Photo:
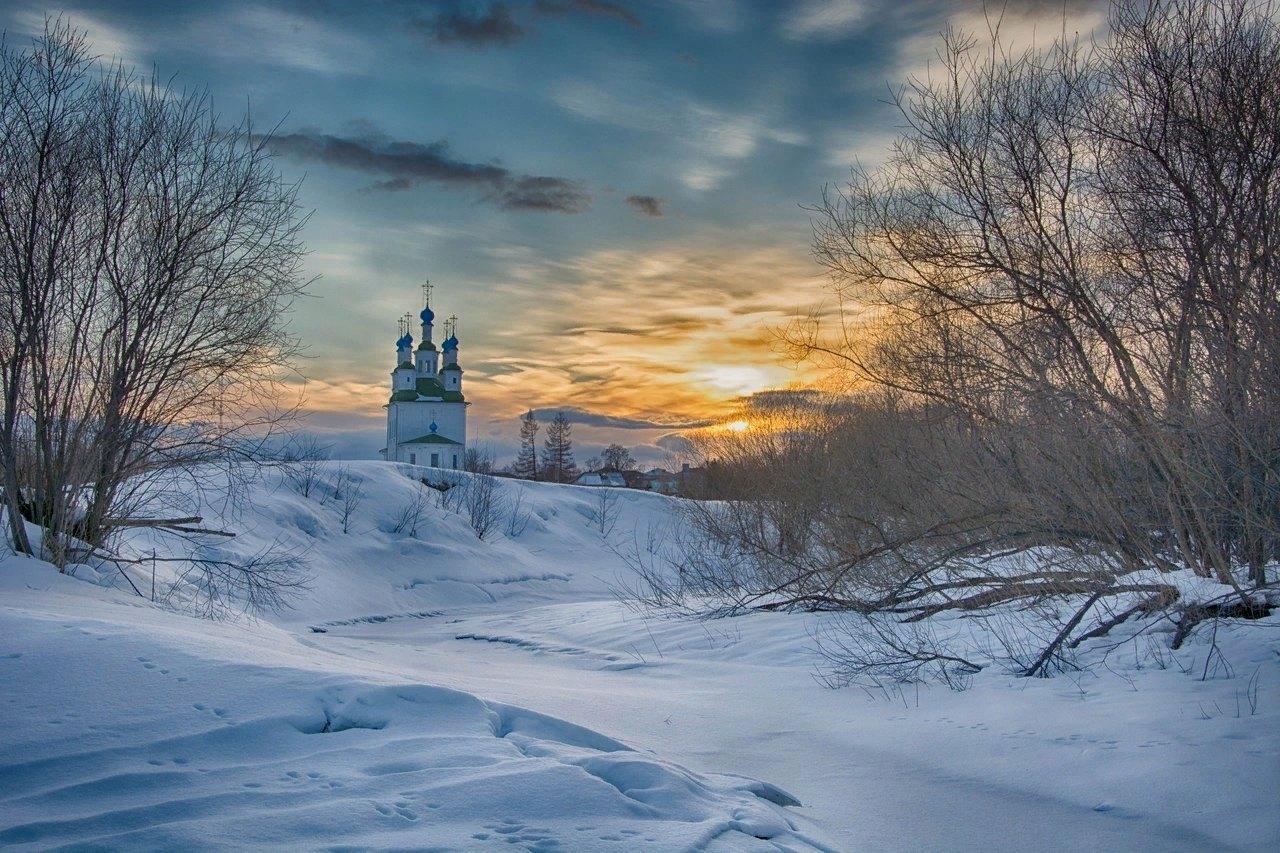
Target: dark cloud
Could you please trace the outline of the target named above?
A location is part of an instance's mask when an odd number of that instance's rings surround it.
[[[484,10],[468,9],[452,5],[429,19],[415,19],[412,23],[413,28],[431,40],[441,44],[459,44],[471,47],[479,47],[495,44],[509,44],[523,37],[526,31],[512,16],[506,3],[494,3]]]
[[[457,2],[441,3],[442,8],[430,17],[413,17],[409,23],[410,27],[431,42],[443,45],[458,45],[475,48],[511,44],[528,36],[531,32],[512,12],[506,2],[495,2],[485,5],[467,5]],[[557,16],[586,15],[613,19],[637,28],[643,25],[639,17],[623,5],[605,0],[535,0],[532,6],[533,12],[545,16]]]
[[[649,321],[625,325],[615,324],[593,326],[585,325],[567,325],[560,328],[560,334],[578,334],[591,333],[649,337],[666,337],[689,331],[701,330],[707,327],[707,319],[698,317],[683,317],[676,315],[668,315],[654,318]]]
[[[830,410],[853,406],[857,404],[852,397],[824,392],[814,388],[794,388],[790,389],[775,389],[762,391],[740,398],[740,402],[745,408],[761,412],[807,408]]]
[[[467,361],[467,369],[488,378],[505,375],[513,375],[518,374],[529,368],[527,364],[505,361]]]
[[[589,206],[590,198],[580,184],[559,177],[525,176],[513,181],[500,192],[501,206],[512,209],[556,212],[577,213]]]
[[[562,15],[580,13],[612,18],[638,28],[644,26],[639,17],[622,5],[604,0],[536,0],[535,9],[542,14]]]
[[[656,439],[655,445],[667,453],[678,455],[693,455],[696,449],[693,443],[686,437],[678,433],[668,433]]]
[[[646,195],[631,195],[626,198],[626,202],[637,212],[647,216],[656,217],[660,217],[664,215],[663,205],[665,200],[654,196]]]
[[[700,420],[681,422],[662,421],[640,418],[623,417],[588,411],[579,407],[565,406],[567,407],[533,409],[535,417],[543,421],[548,421],[555,417],[557,413],[563,412],[571,423],[575,423],[593,426],[626,429],[694,429],[714,424],[714,420]]]
[[[452,157],[447,142],[439,141],[427,144],[393,140],[379,133],[367,132],[347,137],[305,131],[274,136],[268,142],[274,150],[295,160],[316,162],[386,176],[372,185],[371,189],[379,191],[402,191],[424,182],[477,187],[484,191],[487,200],[505,209],[578,213],[588,208],[592,199],[581,184],[562,177],[519,175],[497,164],[468,162]]]

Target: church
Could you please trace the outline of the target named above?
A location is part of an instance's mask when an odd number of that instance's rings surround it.
[[[445,338],[438,351],[433,339],[435,313],[430,306],[431,285],[423,287],[424,307],[420,313],[422,338],[415,350],[411,331],[411,314],[400,320],[400,336],[396,343],[396,366],[391,375],[391,394],[387,409],[387,445],[381,452],[386,460],[440,468],[459,469],[463,466],[466,443],[466,401],[461,389],[462,371],[458,361],[457,317],[450,317],[445,323]]]

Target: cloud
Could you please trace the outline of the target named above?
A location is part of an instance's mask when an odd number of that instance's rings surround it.
[[[268,142],[276,152],[299,161],[321,162],[327,165],[387,176],[373,184],[372,189],[380,191],[402,191],[424,182],[477,187],[485,192],[485,199],[504,209],[572,213],[582,212],[590,205],[591,197],[580,183],[561,177],[518,175],[497,164],[469,162],[452,157],[447,141],[438,141],[426,144],[394,140],[374,131],[346,137],[307,131],[272,136]]]
[[[655,442],[656,446],[670,454],[681,455],[690,455],[694,453],[696,448],[692,441],[685,436],[678,433],[669,433],[658,438]]]
[[[459,44],[471,47],[479,47],[495,44],[510,44],[525,35],[525,28],[515,21],[505,3],[494,3],[482,12],[455,7],[448,8],[429,19],[415,19],[412,23],[413,28],[435,42],[448,45]]]
[[[675,422],[652,419],[611,415],[592,411],[575,406],[533,409],[535,417],[541,421],[549,421],[562,411],[571,423],[620,429],[693,429],[708,426],[716,422],[710,419],[693,420],[682,422]]]
[[[127,67],[145,68],[146,43],[138,40],[129,32],[102,18],[78,10],[68,15],[68,19],[74,27],[84,32],[90,52],[106,63],[118,61]],[[13,19],[13,29],[24,35],[38,37],[44,32],[47,20],[46,12],[32,8],[17,11]]]
[[[663,207],[664,203],[664,199],[649,195],[631,195],[626,198],[626,202],[637,212],[643,215],[654,217],[662,217],[664,213]]]
[[[808,388],[792,388],[790,389],[770,389],[753,393],[743,398],[742,403],[745,408],[759,411],[784,410],[799,407],[815,407],[829,405],[834,401],[831,395],[818,389]]]
[[[678,5],[684,8],[693,24],[704,30],[720,34],[739,31],[745,26],[747,15],[737,0],[678,0]]]
[[[377,59],[377,49],[356,29],[307,10],[292,11],[258,3],[239,3],[224,8],[211,3],[185,26],[177,23],[168,27],[154,20],[138,19],[134,26],[142,32],[146,43],[156,48],[186,50],[197,49],[202,56],[213,55],[240,63],[269,65],[329,75],[364,71]]]
[[[782,28],[783,34],[790,39],[800,41],[833,41],[849,36],[861,27],[867,10],[862,0],[809,0],[799,5],[784,21]]]
[[[428,18],[414,18],[409,22],[412,29],[430,41],[442,45],[459,45],[472,48],[509,45],[531,35],[531,29],[515,17],[506,2],[496,2],[478,7],[449,2],[442,4],[445,8]],[[639,17],[623,5],[607,0],[535,0],[531,8],[536,15],[563,17],[578,15],[612,19],[637,28],[644,26]]]
[[[604,0],[536,0],[535,10],[543,14],[556,15],[565,15],[577,12],[585,14],[612,18],[637,28],[642,27],[643,23],[638,16],[622,5]]]
[[[691,189],[706,190],[715,187],[735,168],[758,152],[765,143],[796,146],[805,143],[806,135],[782,124],[781,117],[787,110],[786,98],[775,96],[763,98],[748,109],[730,111],[691,97],[674,94],[667,88],[642,82],[645,76],[640,69],[625,65],[625,77],[614,76],[602,81],[574,78],[554,85],[549,96],[557,106],[579,118],[658,136],[661,144],[675,147],[670,161],[680,169],[679,179]]]
[[[838,129],[829,133],[826,148],[826,163],[846,170],[856,165],[868,170],[873,170],[885,164],[894,155],[894,146],[901,133],[892,127],[881,129],[868,129],[860,127]]]
[[[1015,54],[1028,49],[1046,47],[1063,34],[1099,35],[1105,33],[1107,18],[1105,0],[1071,0],[986,3],[974,0],[945,5],[945,16],[925,15],[919,19],[915,32],[898,41],[896,66],[888,70],[889,81],[896,85],[913,78],[924,81],[940,73],[939,54],[942,31],[948,27],[976,36],[981,42],[995,36],[1003,48]]]

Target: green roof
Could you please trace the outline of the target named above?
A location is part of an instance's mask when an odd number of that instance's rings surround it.
[[[408,444],[437,444],[460,445],[461,443],[444,437],[436,433],[430,433],[401,443]]]
[[[416,389],[418,394],[422,396],[433,397],[441,397],[446,392],[443,386],[437,379],[426,377],[428,378],[419,378],[416,383]]]
[[[415,389],[405,389],[393,392],[390,402],[417,401],[420,397],[437,398],[445,402],[458,403],[467,402],[461,391],[445,390],[438,380],[427,378],[418,379]]]
[[[459,364],[454,363],[452,364],[447,364],[443,366],[442,370],[450,370],[463,371]]]
[[[399,364],[396,369],[404,369],[406,368],[410,369],[414,369],[413,363],[409,361],[406,361]]]
[[[421,350],[433,351],[437,349],[432,342],[423,340],[416,349]]]

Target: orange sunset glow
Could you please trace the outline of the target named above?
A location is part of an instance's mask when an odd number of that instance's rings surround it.
[[[745,249],[721,234],[722,245],[681,242],[646,250],[597,250],[565,262],[547,258],[530,246],[524,252],[501,251],[494,282],[433,278],[439,293],[459,314],[463,364],[478,438],[500,447],[510,436],[515,418],[528,409],[571,407],[599,415],[649,422],[649,427],[631,426],[625,432],[585,421],[576,428],[583,441],[642,443],[689,426],[725,421],[755,392],[805,383],[812,378],[812,367],[788,362],[778,345],[778,332],[789,320],[819,308],[822,297],[820,270],[803,248],[774,245]],[[390,361],[377,328],[402,305],[413,308],[417,288],[408,287],[380,298],[366,324],[371,330],[350,341],[351,355],[339,362],[329,358],[309,366],[304,405],[320,423],[329,417],[346,429],[365,420],[374,425],[381,421]],[[301,306],[308,322],[341,339],[353,318],[332,316],[321,301]],[[362,249],[351,245],[342,254],[344,264],[358,265]],[[327,274],[316,287],[321,294],[337,286]],[[332,248],[325,258],[331,266],[339,255]]]

